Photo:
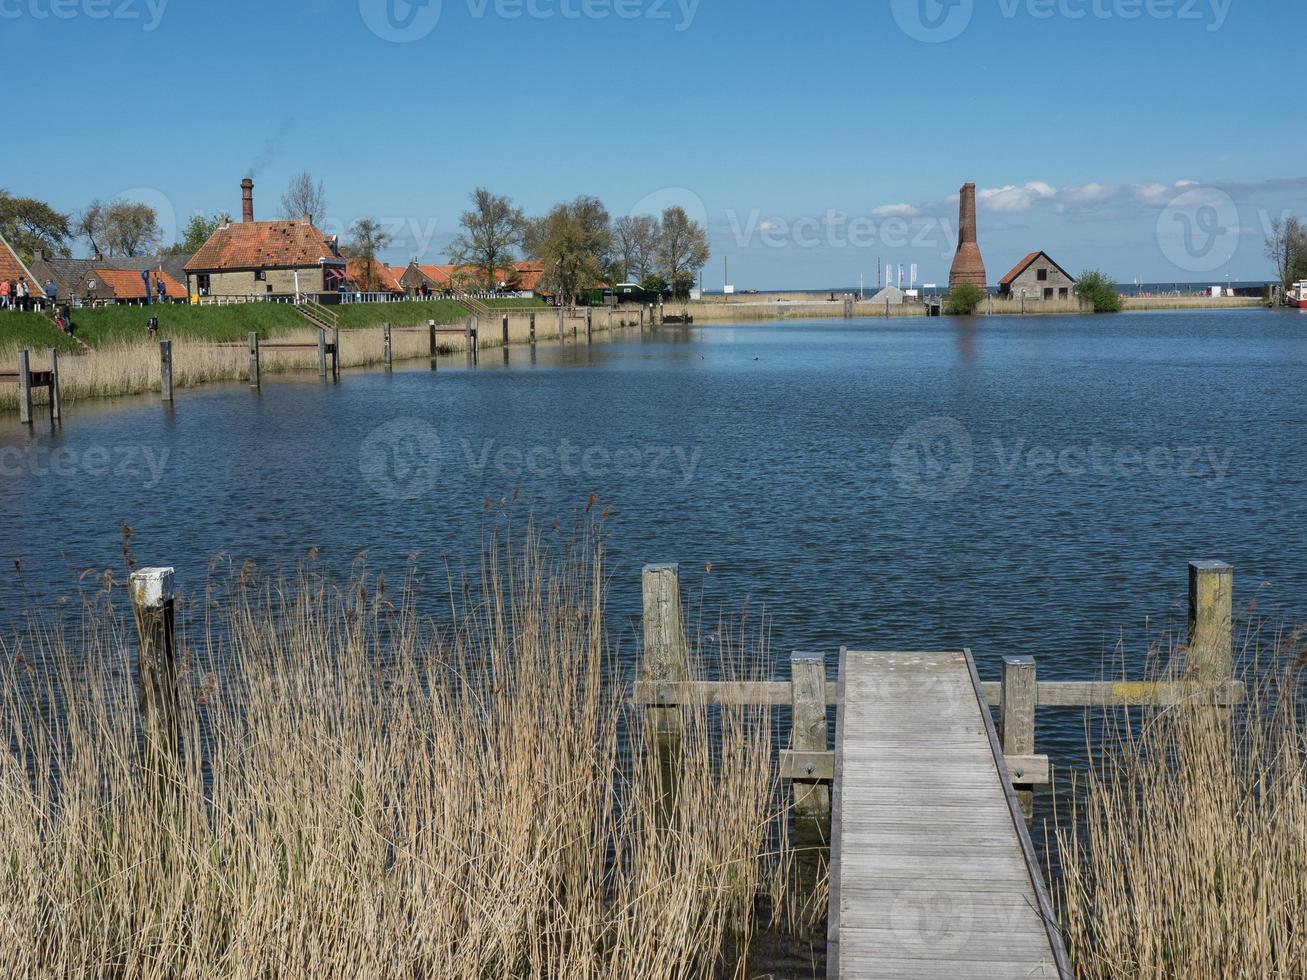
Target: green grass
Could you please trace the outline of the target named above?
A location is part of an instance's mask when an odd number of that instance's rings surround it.
[[[465,310],[453,300],[440,300],[410,301],[398,303],[377,303],[344,305],[330,308],[339,314],[339,322],[342,329],[369,327],[380,327],[385,321],[395,326],[408,326],[421,325],[434,318],[439,325],[461,322],[467,315]]]
[[[4,311],[0,313],[0,355],[6,368],[14,366],[10,362],[16,363],[16,351],[21,348],[44,352],[47,347],[54,347],[64,352],[75,352],[81,350],[77,343],[57,330],[49,319],[36,313],[20,313]]]

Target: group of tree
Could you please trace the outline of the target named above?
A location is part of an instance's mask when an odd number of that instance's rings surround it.
[[[638,280],[644,289],[660,292],[669,287],[677,298],[687,298],[710,254],[705,229],[679,207],[670,207],[659,216],[647,215],[625,216],[614,221],[600,199],[586,195],[554,206],[545,216],[530,218],[511,199],[478,187],[471,196],[472,207],[460,217],[460,232],[449,246],[450,264],[470,270],[480,288],[492,288],[521,260],[537,261],[543,268],[541,287],[569,305],[586,292],[602,286]]]
[[[12,196],[7,190],[0,189],[0,233],[17,252],[24,262],[31,262],[41,253],[57,256],[71,256],[71,242],[74,236],[71,215],[57,211],[45,202],[33,198]]]
[[[164,232],[159,223],[157,211],[147,204],[119,199],[108,202],[96,199],[74,218],[73,235],[87,241],[93,258],[139,257],[157,253],[163,244]]]
[[[1283,289],[1287,291],[1294,283],[1307,280],[1307,227],[1296,217],[1285,217],[1272,220],[1266,243],[1266,253],[1272,262]]]

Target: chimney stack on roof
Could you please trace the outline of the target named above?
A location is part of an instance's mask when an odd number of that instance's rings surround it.
[[[254,220],[253,193],[254,183],[252,178],[246,177],[241,184],[242,192],[243,222],[251,224]]]
[[[977,240],[977,220],[976,187],[975,183],[966,183],[960,191],[959,243],[950,274],[950,288],[960,284],[968,283],[986,289],[986,271]]]

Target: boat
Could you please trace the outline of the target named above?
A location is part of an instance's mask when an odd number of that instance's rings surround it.
[[[1307,310],[1307,280],[1295,284],[1288,294],[1288,304],[1303,310]]]

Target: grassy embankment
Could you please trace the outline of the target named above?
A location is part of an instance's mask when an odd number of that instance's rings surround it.
[[[73,311],[77,339],[93,348],[88,352],[55,330],[49,321],[33,314],[13,316],[24,324],[23,332],[7,330],[7,317],[0,316],[0,365],[14,366],[19,347],[30,347],[32,368],[43,369],[49,360],[45,349],[53,344],[80,356],[61,359],[61,391],[65,405],[85,398],[112,397],[159,390],[158,346],[147,338],[148,317],[159,316],[160,338],[174,340],[174,385],[178,390],[212,382],[244,379],[249,362],[243,346],[214,346],[224,344],[243,345],[252,330],[262,338],[288,342],[316,343],[316,332],[290,306],[282,304],[246,304],[223,307],[158,306],[87,309]],[[431,319],[444,326],[463,322],[467,313],[454,301],[436,300],[383,304],[365,304],[337,306],[342,330],[342,367],[359,367],[384,363],[382,324],[389,321],[396,328],[424,326]],[[495,300],[486,304],[510,314],[510,343],[528,339],[527,311],[547,314],[539,320],[538,337],[553,337],[549,307],[537,300]],[[316,369],[315,351],[269,351],[260,364],[265,374]],[[427,333],[399,330],[393,336],[393,355],[399,360],[427,355]],[[0,411],[17,412],[16,387],[0,385]],[[503,339],[497,324],[482,324],[482,347],[498,346]],[[439,339],[444,352],[463,350],[463,340],[446,334]],[[46,396],[39,391],[34,398],[40,404]]]
[[[791,904],[785,809],[780,805],[768,709],[686,707],[678,794],[665,810],[656,758],[645,751],[644,714],[631,709],[604,613],[601,553],[581,539],[566,556],[544,555],[530,535],[526,547],[492,553],[470,582],[450,582],[441,624],[414,612],[423,580],[414,569],[402,584],[364,575],[338,588],[310,566],[293,582],[264,579],[247,567],[179,601],[179,619],[194,631],[179,651],[180,753],[143,754],[131,664],[135,642],[120,586],[106,580],[79,612],[42,612],[0,649],[0,976],[525,978],[743,977],[750,944],[760,931],[802,923]],[[724,664],[767,662],[765,644],[726,630]]]

